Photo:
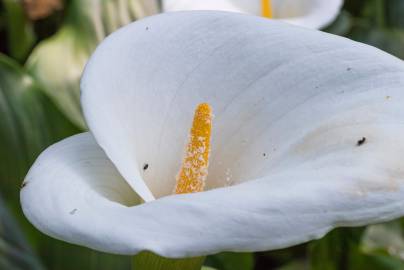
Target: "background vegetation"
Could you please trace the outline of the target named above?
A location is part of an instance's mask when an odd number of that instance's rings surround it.
[[[130,258],[106,254],[64,243],[41,234],[31,226],[23,216],[19,204],[19,187],[29,167],[41,151],[51,144],[63,138],[85,130],[78,100],[78,81],[84,64],[96,45],[108,34],[117,28],[141,17],[157,12],[158,5],[152,0],[36,0],[0,0],[0,269],[11,270],[47,269],[52,270],[92,269],[103,270],[130,270]],[[320,240],[284,250],[251,254],[224,253],[208,257],[206,264],[218,269],[227,270],[275,269],[290,270],[313,269],[331,270],[338,269],[404,269],[404,222],[398,220],[385,224],[375,225],[364,228],[344,228],[335,230]],[[336,21],[327,31],[375,46],[404,59],[404,0],[346,0],[344,10]]]

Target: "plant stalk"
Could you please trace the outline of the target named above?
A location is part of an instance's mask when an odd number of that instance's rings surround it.
[[[132,258],[132,264],[133,270],[201,270],[205,257],[199,257],[180,259],[171,259],[162,257],[150,252],[142,252]]]

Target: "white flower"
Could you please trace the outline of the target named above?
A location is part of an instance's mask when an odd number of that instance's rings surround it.
[[[269,17],[297,25],[315,29],[324,28],[334,21],[338,15],[343,4],[344,0],[163,0],[163,11],[170,11],[193,10],[217,10],[237,12]]]
[[[221,251],[260,251],[286,247],[321,237],[334,227],[363,225],[397,218],[404,214],[403,166],[404,140],[404,65],[402,61],[374,48],[339,37],[252,16],[221,12],[179,12],[150,17],[127,26],[113,34],[100,45],[87,65],[82,80],[82,104],[90,132],[71,137],[52,146],[39,157],[26,177],[21,193],[21,204],[26,217],[42,232],[65,241],[112,253],[133,254],[143,250],[149,250],[167,257],[184,257],[215,253]],[[211,145],[210,162],[205,192],[181,195],[172,195],[194,109],[201,102],[209,102],[215,114]],[[140,205],[141,198],[148,202]]]

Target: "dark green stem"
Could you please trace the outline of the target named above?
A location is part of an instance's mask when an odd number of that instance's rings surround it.
[[[170,259],[159,256],[150,252],[143,252],[133,257],[132,266],[133,264],[133,270],[200,270],[206,257],[198,257],[182,259]]]
[[[376,21],[376,25],[381,28],[385,27],[386,23],[385,16],[385,0],[374,0],[374,6],[373,4],[374,10],[374,12]]]

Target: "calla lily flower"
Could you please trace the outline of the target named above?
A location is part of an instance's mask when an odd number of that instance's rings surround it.
[[[325,27],[332,23],[337,17],[343,5],[344,0],[163,0],[163,11],[170,11],[193,10],[218,10],[244,13],[261,16],[269,18],[278,19],[292,24],[315,29],[320,29]]]
[[[111,35],[98,47],[86,66],[81,83],[83,111],[90,131],[66,139],[50,147],[41,154],[26,176],[21,192],[22,209],[33,225],[46,234],[62,240],[106,252],[132,255],[144,250],[173,258],[197,256],[225,251],[259,251],[283,248],[319,238],[337,226],[358,226],[395,219],[404,214],[404,173],[401,159],[404,152],[404,90],[404,65],[402,61],[375,48],[332,35],[254,16],[218,11],[169,12],[147,18],[124,27]],[[210,162],[203,192],[184,194],[172,194],[178,181],[176,176],[183,163],[183,152],[187,142],[195,108],[201,103],[209,105],[215,115],[211,129]]]

